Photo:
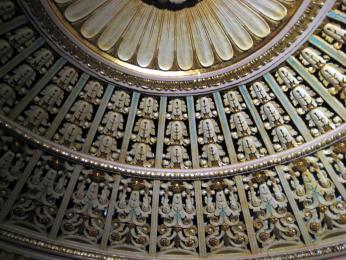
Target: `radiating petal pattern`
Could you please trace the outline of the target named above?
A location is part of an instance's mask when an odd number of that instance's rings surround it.
[[[71,0],[54,0],[57,5],[62,10],[67,21],[76,26],[82,36],[94,43],[101,50],[121,60],[137,66],[164,71],[184,71],[195,69],[211,67],[225,61],[231,61],[241,54],[254,48],[256,44],[271,34],[278,23],[286,18],[290,5],[295,4],[295,0],[284,1],[272,0],[202,0],[192,7],[179,10],[160,9],[141,0],[101,0],[93,1]]]

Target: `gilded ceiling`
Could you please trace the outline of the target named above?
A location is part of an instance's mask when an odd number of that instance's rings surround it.
[[[286,1],[282,0],[209,0],[195,1],[173,0],[92,0],[2,0],[0,6],[0,249],[36,258],[40,256],[94,259],[183,259],[253,259],[275,257],[282,259],[301,259],[345,254],[346,214],[346,53],[346,2],[341,0]]]
[[[260,65],[272,63],[276,56],[274,53],[280,53],[299,38],[300,32],[308,27],[309,17],[316,15],[321,6],[315,2],[298,0],[280,1],[276,0],[254,1],[207,0],[195,2],[189,5],[182,3],[154,4],[160,1],[149,2],[140,0],[122,1],[69,1],[51,0],[43,3],[45,10],[53,19],[53,23],[57,25],[71,41],[78,45],[83,53],[97,59],[99,64],[98,69],[105,70],[110,68],[113,73],[124,73],[129,76],[121,80],[121,76],[112,78],[129,86],[160,91],[164,90],[178,92],[191,90],[197,88],[204,89],[208,86],[216,85],[215,77],[229,81],[238,76],[246,76],[242,69],[249,65],[252,70],[258,70]],[[178,10],[170,8],[161,8],[165,6],[184,6]],[[195,84],[196,80],[204,83],[199,85]],[[112,73],[105,73],[111,78]]]
[[[195,69],[212,67],[233,59],[241,53],[244,54],[270,36],[285,18],[288,14],[287,7],[295,9],[294,1],[283,1],[286,5],[279,2],[270,0],[264,1],[244,1],[204,0],[192,7],[176,11],[162,10],[139,0],[123,1],[65,1],[55,0],[65,18],[78,32],[82,36],[87,39],[99,49],[125,62],[142,67],[162,71],[187,71]]]

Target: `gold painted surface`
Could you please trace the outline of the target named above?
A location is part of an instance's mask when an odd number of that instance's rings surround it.
[[[165,81],[171,81],[193,76],[202,79],[206,73],[214,72],[219,74],[230,66],[239,67],[243,60],[251,55],[255,58],[262,48],[266,46],[278,33],[284,29],[300,7],[303,1],[277,1],[267,0],[265,4],[270,6],[266,8],[257,1],[234,1],[220,0],[216,1],[206,0],[192,7],[176,11],[158,9],[139,0],[125,1],[100,1],[101,5],[87,5],[82,9],[82,5],[75,1],[51,1],[45,7],[56,17],[56,21],[63,31],[74,36],[77,45],[86,47],[88,52],[101,58],[116,69],[136,76],[154,78]],[[113,18],[107,18],[111,13]]]
[[[73,23],[74,27],[66,21],[63,15],[52,1],[44,1],[36,0],[24,3],[27,8],[42,30],[46,32],[54,43],[77,62],[99,76],[115,83],[142,91],[161,93],[178,93],[203,92],[223,88],[227,85],[247,81],[256,75],[260,74],[263,69],[278,63],[280,59],[279,53],[285,53],[290,51],[296,43],[302,40],[302,33],[311,29],[311,17],[320,20],[324,16],[318,15],[324,5],[322,0],[311,1],[279,1],[285,5],[294,3],[294,7],[289,8],[285,18],[275,26],[268,22],[272,31],[269,37],[255,39],[256,46],[244,52],[242,57],[238,56],[237,47],[233,49],[234,57],[229,61],[224,61],[209,67],[201,67],[196,69],[173,71],[154,68],[146,68],[135,65],[129,61],[123,61],[99,49],[96,45],[97,39],[91,42],[81,36],[76,29],[81,28],[86,19]],[[182,10],[191,12],[198,4],[194,7]],[[74,1],[62,1],[66,3],[71,3]]]
[[[225,67],[247,56],[255,50],[260,48],[282,29],[296,11],[301,1],[278,1],[266,0],[264,4],[257,1],[248,1],[208,0],[201,2],[194,6],[177,11],[159,9],[140,0],[124,1],[110,1],[86,2],[70,1],[66,3],[56,0],[51,2],[50,7],[68,30],[73,30],[79,35],[78,40],[86,44],[85,38],[93,50],[124,67],[128,64],[157,71],[183,71],[187,74],[194,73],[198,70],[205,68],[209,70]]]

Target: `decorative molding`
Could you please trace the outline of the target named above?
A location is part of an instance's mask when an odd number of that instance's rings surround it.
[[[200,74],[183,80],[182,76],[174,80],[166,81],[164,77],[151,79],[144,78],[139,75],[135,76],[131,76],[126,72],[122,72],[112,67],[112,63],[104,61],[100,63],[100,57],[91,53],[87,53],[86,48],[77,45],[75,41],[71,41],[72,35],[65,35],[61,30],[56,30],[58,22],[55,16],[47,13],[47,9],[48,1],[35,0],[30,2],[22,1],[27,13],[46,37],[46,40],[60,52],[70,62],[87,71],[93,76],[119,86],[137,90],[144,93],[168,95],[183,95],[190,94],[194,95],[223,89],[246,83],[274,68],[299,48],[324,19],[328,12],[333,6],[335,2],[334,0],[324,2],[323,0],[305,1],[288,26],[272,39],[274,43],[266,45],[267,49],[263,48],[254,56],[252,55],[248,57],[248,61],[244,60],[235,68],[231,66],[225,71],[207,73],[203,74],[203,79]],[[310,17],[315,17],[312,23]]]
[[[9,120],[0,114],[0,128],[23,140],[28,143],[53,155],[65,158],[69,160],[100,169],[104,170],[108,172],[119,173],[129,176],[136,176],[141,178],[180,179],[190,180],[191,179],[197,179],[218,178],[233,175],[243,174],[268,168],[277,165],[290,162],[302,157],[312,154],[344,139],[346,135],[346,124],[343,125],[327,133],[316,138],[312,141],[290,149],[268,156],[262,158],[233,165],[211,168],[206,168],[186,170],[182,169],[160,169],[139,167],[121,163],[113,162],[71,150],[63,146],[57,144],[29,131],[16,123]]]

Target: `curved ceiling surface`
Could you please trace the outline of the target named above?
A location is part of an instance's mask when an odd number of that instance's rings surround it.
[[[129,1],[91,1],[87,3],[83,1],[62,1],[56,0],[57,6],[67,22],[83,37],[99,50],[117,59],[133,65],[158,71],[185,71],[190,74],[192,70],[217,66],[228,66],[223,63],[234,59],[238,55],[235,51],[243,52],[246,57],[248,51],[258,45],[266,38],[270,38],[276,27],[280,27],[281,22],[288,16],[288,8],[295,10],[298,4],[293,1],[284,1],[286,5],[276,1],[216,1],[204,0],[191,7],[187,7],[180,10],[171,10],[148,4],[141,0]]]
[[[132,259],[177,259],[181,258],[242,259],[268,257],[300,259],[307,257],[329,256],[344,253],[344,239],[346,231],[346,73],[345,35],[346,7],[345,1],[223,0],[182,1],[178,0],[97,0],[93,1],[73,0],[26,1],[0,0],[0,248],[9,251],[14,248],[36,258],[40,253],[52,257],[65,257],[101,259],[122,257]]]
[[[33,18],[47,13],[43,27],[56,28],[48,32],[64,46],[71,44],[71,47],[66,47],[66,52],[79,56],[81,62],[88,62],[89,67],[96,73],[102,73],[109,80],[126,86],[156,93],[192,93],[197,90],[202,91],[210,91],[235,80],[250,76],[248,71],[258,74],[263,68],[263,64],[268,66],[278,61],[278,54],[290,51],[295,42],[301,41],[301,31],[307,30],[310,24],[309,17],[316,16],[321,7],[320,3],[308,1],[279,1],[275,0],[257,1],[241,1],[209,0],[199,1],[192,5],[181,3],[182,8],[165,8],[165,4],[158,5],[143,0],[121,1],[91,1],[87,3],[80,1],[52,1],[42,1],[43,7],[34,3],[28,3],[34,10]],[[63,41],[58,34],[59,29],[67,39]],[[79,50],[73,50],[72,45],[77,46]],[[316,23],[322,17],[317,15]]]

